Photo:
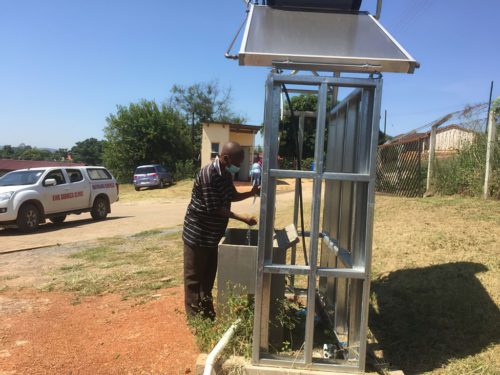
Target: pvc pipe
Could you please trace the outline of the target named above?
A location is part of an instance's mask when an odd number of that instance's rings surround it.
[[[211,352],[208,356],[206,361],[204,370],[203,375],[212,375],[213,368],[220,354],[229,342],[242,319],[237,319],[229,328],[224,334]]]

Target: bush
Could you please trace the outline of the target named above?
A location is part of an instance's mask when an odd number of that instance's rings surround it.
[[[252,346],[253,323],[254,309],[253,299],[231,293],[222,311],[218,311],[217,319],[214,321],[205,318],[201,315],[189,319],[189,325],[193,331],[200,351],[205,352],[210,352],[230,326],[238,319],[241,319],[233,338],[225,348],[225,353],[243,356],[247,358],[251,358]]]
[[[175,181],[179,181],[185,179],[191,179],[195,176],[196,172],[196,168],[193,166],[193,162],[190,160],[186,160],[182,161],[178,161],[175,163],[174,178]]]
[[[485,175],[486,154],[487,140],[486,135],[481,134],[476,137],[475,141],[467,145],[454,156],[452,157],[436,161],[435,170],[434,181],[436,192],[446,195],[458,194],[466,196],[481,196],[483,192],[484,179]],[[490,188],[490,193],[492,197],[500,199],[500,148],[497,142],[494,156]]]
[[[295,158],[289,157],[287,157],[280,160],[280,168],[283,169],[291,170],[296,169],[296,162]],[[302,160],[301,165],[301,170],[307,171],[311,171],[312,170],[312,166],[314,162],[314,158],[306,158]]]

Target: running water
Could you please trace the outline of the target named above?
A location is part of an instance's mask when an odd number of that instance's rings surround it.
[[[252,227],[248,226],[247,235],[246,233],[247,245],[250,246],[251,246],[251,228]]]
[[[247,244],[249,246],[253,245],[252,244],[251,239],[251,227],[249,224],[246,236]],[[252,209],[251,211],[253,212],[255,208],[255,204],[257,196],[258,195],[254,195],[252,205]],[[256,183],[255,179],[252,183],[252,184],[254,187]]]

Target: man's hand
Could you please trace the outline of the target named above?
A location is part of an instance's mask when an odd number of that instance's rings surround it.
[[[260,186],[256,185],[254,187],[253,185],[251,192],[252,196],[260,196],[261,189]]]
[[[257,223],[257,219],[254,217],[246,216],[248,217],[245,217],[244,221],[247,225],[252,226],[256,225]]]

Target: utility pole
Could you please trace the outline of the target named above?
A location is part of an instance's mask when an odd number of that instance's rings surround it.
[[[488,199],[489,195],[489,187],[492,170],[492,162],[494,157],[494,153],[496,137],[496,130],[495,121],[494,110],[491,109],[491,105],[493,89],[494,82],[492,80],[490,90],[490,95],[488,111],[487,141],[486,159],[485,178],[484,182],[483,195],[484,199]]]

